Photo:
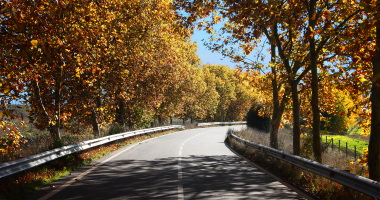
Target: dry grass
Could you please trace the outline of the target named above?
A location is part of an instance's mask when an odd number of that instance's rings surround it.
[[[243,129],[241,132],[235,133],[239,136],[250,141],[261,144],[266,146],[270,146],[270,140],[269,133],[264,132],[256,129],[249,128],[247,129]],[[292,153],[293,144],[292,141],[292,137],[291,132],[285,129],[281,129],[278,134],[279,148],[279,150],[289,153]]]
[[[53,181],[58,179],[63,176],[69,174],[73,171],[82,166],[100,158],[110,153],[133,143],[156,137],[173,132],[174,131],[166,131],[164,132],[156,132],[158,133],[140,135],[116,141],[92,148],[73,154],[62,157],[55,160],[30,169],[0,179],[0,199],[7,199],[11,200],[16,199],[22,199],[27,198],[27,194],[32,192]]]
[[[228,139],[229,144],[242,155],[251,160],[257,164],[281,177],[285,181],[293,184],[312,194],[315,198],[324,199],[342,199],[346,200],[351,199],[371,199],[370,197],[354,190],[346,187],[328,179],[303,169],[294,166],[286,162],[267,155],[262,152],[253,149],[239,143],[234,140]],[[245,138],[264,145],[269,143],[269,134],[254,130],[245,130],[236,134],[238,135],[242,134]],[[345,164],[344,159],[336,159],[337,155],[336,153],[341,154],[340,157],[345,155],[337,152],[331,152],[327,149],[323,155],[323,159],[326,161],[324,164],[328,163],[332,166],[339,168],[344,168],[341,163]],[[283,144],[280,150],[289,150],[289,146],[288,142],[292,140],[287,130],[283,130],[279,135],[279,139],[283,141]],[[357,169],[359,173],[361,169]],[[356,172],[355,170],[350,172]]]
[[[198,128],[197,123],[185,123],[185,125],[184,125],[186,129],[191,129]]]
[[[281,176],[285,179],[300,187],[321,199],[369,199],[371,198],[361,193],[345,187],[330,180],[294,166],[281,160],[268,156],[261,152],[252,149],[233,141],[229,144],[249,159]],[[350,170],[350,172],[356,175],[365,176],[365,172],[368,171],[367,167],[364,167],[354,160],[354,157],[350,156],[346,157],[346,154],[330,148],[326,148],[322,155],[323,164],[325,164],[341,170]],[[243,138],[269,147],[269,133],[264,132],[248,128],[239,132],[234,133]],[[292,153],[293,144],[292,139],[292,129],[285,128],[280,130],[278,134],[279,142],[279,150],[289,153]],[[303,154],[301,157],[312,157],[312,156]]]
[[[34,134],[24,134],[26,143],[24,145],[22,142],[20,147],[12,152],[7,154],[0,155],[0,163],[8,162],[14,160],[35,155],[52,149],[56,148],[52,143],[52,141],[49,132],[44,131],[42,132],[34,132]],[[81,142],[98,138],[108,136],[111,125],[101,130],[101,134],[95,137],[92,133],[90,129],[83,129],[80,134],[73,134],[69,132],[62,131],[61,136],[61,145],[57,146],[64,146],[76,144]],[[129,131],[131,130],[126,130]]]
[[[49,132],[45,131],[39,131],[31,126],[24,127],[20,128],[20,132],[22,132],[26,142],[25,144],[21,143],[21,146],[13,151],[7,154],[0,154],[0,163],[8,162],[22,158],[32,156],[52,149],[57,147],[57,146],[53,146],[51,138]],[[95,137],[92,133],[90,129],[85,128],[81,130],[81,134],[73,134],[69,132],[62,130],[61,135],[61,140],[62,144],[58,146],[64,146],[75,144],[85,141],[107,136],[111,134],[115,134],[123,132],[133,131],[133,129],[124,129],[111,124],[101,130],[100,135]],[[185,122],[186,129],[197,128],[197,123],[191,123],[190,120]],[[169,125],[171,124],[163,124],[163,126]]]
[[[322,154],[322,163],[333,167],[342,170],[350,170],[351,173],[358,175],[364,176],[364,171],[366,171],[368,167],[358,167],[353,168],[353,164],[350,164],[350,162],[354,162],[358,166],[359,166],[357,162],[354,157],[350,155],[346,157],[345,153],[340,152],[335,149],[331,151],[331,148],[327,148]],[[269,134],[255,129],[248,128],[236,133],[236,135],[253,142],[261,144],[266,146],[270,146],[269,139]],[[279,130],[278,135],[279,146],[279,150],[289,153],[293,154],[293,141],[292,130],[287,128]],[[300,156],[307,158],[311,158],[313,156],[306,156],[304,153]]]
[[[349,135],[347,136],[353,139],[356,139],[364,141],[368,143],[369,143],[369,142],[370,137],[369,136],[357,135]]]

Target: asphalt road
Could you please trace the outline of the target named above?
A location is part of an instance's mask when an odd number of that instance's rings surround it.
[[[67,199],[148,199],[304,199],[298,194],[270,176],[266,174],[235,154],[225,145],[224,140],[228,127],[215,127],[186,130],[147,140],[124,148],[107,155],[93,163],[82,167],[71,174],[60,179],[28,196],[27,199],[52,199],[56,200]],[[238,129],[242,126],[233,126],[234,129]]]

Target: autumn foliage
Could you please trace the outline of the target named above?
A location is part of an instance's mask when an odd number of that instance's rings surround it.
[[[138,1],[134,0],[120,1],[115,0],[107,1],[33,1],[17,0],[15,1],[1,1],[0,74],[0,127],[2,139],[1,150],[3,155],[11,153],[18,149],[21,143],[28,142],[18,128],[24,126],[23,120],[27,120],[39,130],[48,130],[52,143],[60,141],[63,132],[82,134],[85,129],[90,129],[95,137],[102,135],[110,124],[116,123],[124,130],[151,126],[151,122],[158,124],[168,122],[168,118],[193,119],[200,121],[225,121],[242,120],[257,96],[250,81],[256,74],[234,70],[222,65],[202,65],[196,53],[197,45],[189,40],[192,29],[182,26],[180,17],[176,13],[169,1]],[[26,109],[28,119],[22,119],[13,108],[12,104],[23,105]]]
[[[206,30],[211,35],[209,41],[204,42],[211,49],[242,63],[241,67],[261,71],[270,80],[265,83],[270,86],[269,90],[272,94],[270,100],[265,102],[268,106],[263,110],[272,116],[271,135],[271,147],[278,148],[277,130],[281,125],[280,121],[287,120],[293,124],[293,154],[300,155],[300,137],[302,132],[308,131],[313,139],[313,156],[316,161],[322,162],[320,135],[321,131],[321,122],[329,119],[320,112],[338,112],[338,116],[361,116],[359,123],[365,131],[365,135],[370,134],[368,154],[369,177],[374,180],[380,181],[380,115],[380,52],[379,1],[338,0],[334,1],[315,0],[301,1],[296,0],[284,1],[260,1],[228,0],[224,1],[194,0],[190,1],[177,0],[175,4],[178,9],[181,9],[189,15],[183,15],[184,25],[191,26]],[[343,103],[330,93],[332,89],[340,90],[349,95],[353,105],[349,105],[344,108],[337,106],[332,109],[331,103]],[[269,65],[262,64],[261,46],[265,43],[270,46],[267,50],[271,53],[271,61]],[[307,127],[300,124],[301,118],[307,118]],[[215,28],[217,23],[223,23],[223,27],[219,29]]]

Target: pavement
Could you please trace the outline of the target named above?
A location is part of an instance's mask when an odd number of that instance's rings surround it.
[[[100,199],[187,199],[305,199],[305,195],[296,189],[285,185],[271,176],[265,173],[231,151],[224,142],[228,128],[240,129],[245,126],[221,126],[223,127],[200,128],[181,131],[133,144],[113,152],[90,164],[79,168],[70,175],[64,177],[27,196],[26,199],[37,199],[41,200],[50,199],[58,200],[63,199],[70,199],[74,200],[85,199],[95,200]]]

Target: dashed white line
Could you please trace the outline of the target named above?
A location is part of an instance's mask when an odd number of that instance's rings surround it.
[[[42,197],[37,200],[46,200],[48,199],[57,193],[61,191],[72,184],[73,183],[92,171],[103,164],[116,157],[134,147],[138,145],[140,143],[138,142],[131,146],[119,152],[107,159],[103,161],[89,169],[78,176],[69,181],[63,185],[54,190]],[[168,134],[164,135],[146,140],[145,141],[147,142],[151,140],[158,139],[156,138],[164,137],[171,134]]]
[[[196,135],[184,141],[180,147],[178,161],[178,200],[184,200],[184,193],[182,181],[182,174],[181,159],[183,146],[184,146],[186,142],[198,136],[212,131],[208,131]]]

